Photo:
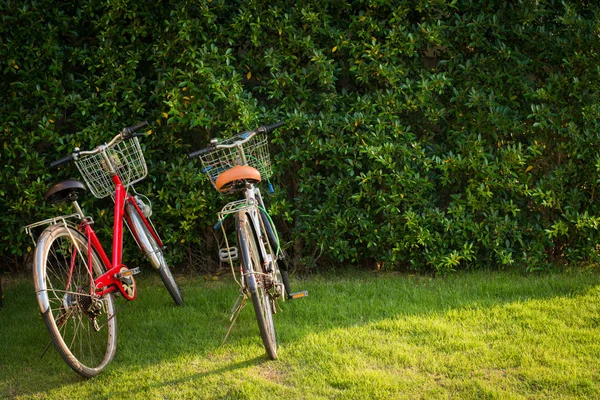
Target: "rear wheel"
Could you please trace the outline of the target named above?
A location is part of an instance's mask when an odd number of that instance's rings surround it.
[[[152,265],[158,272],[163,282],[174,302],[178,305],[183,305],[183,297],[179,288],[165,260],[163,252],[149,230],[136,209],[132,205],[128,205],[127,209],[137,242],[140,247]]]
[[[236,222],[238,239],[238,243],[241,250],[243,268],[247,287],[250,293],[258,324],[261,338],[263,342],[268,357],[273,360],[277,358],[277,349],[272,307],[271,300],[269,293],[269,288],[272,284],[271,279],[271,275],[267,274],[263,269],[264,264],[257,238],[252,227],[250,226],[251,222],[248,215],[243,211],[236,214]]]
[[[38,303],[45,323],[49,331],[53,344],[66,363],[75,371],[85,377],[93,377],[100,373],[113,358],[116,351],[117,336],[115,312],[112,295],[108,294],[101,296],[96,295],[93,285],[94,279],[104,273],[104,267],[95,251],[91,248],[91,258],[87,256],[89,251],[87,238],[75,229],[61,225],[52,225],[43,232],[38,241],[34,261],[34,279]],[[88,265],[90,258],[92,266]]]

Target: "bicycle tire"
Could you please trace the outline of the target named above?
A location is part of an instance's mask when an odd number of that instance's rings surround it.
[[[92,248],[92,277],[87,266],[88,258],[88,239],[75,228],[62,225],[52,225],[44,230],[38,241],[34,258],[34,281],[38,302],[43,319],[55,348],[69,367],[82,376],[88,378],[98,375],[114,357],[117,345],[117,326],[113,298],[110,293],[100,297],[90,296],[90,279],[94,279],[105,272],[105,268],[96,251]]]
[[[238,244],[241,250],[242,262],[246,284],[250,294],[256,316],[261,338],[265,348],[268,357],[273,360],[277,359],[277,347],[276,338],[271,301],[269,294],[265,287],[265,277],[263,274],[263,259],[255,232],[251,225],[250,217],[245,211],[241,211],[236,214],[236,227],[238,238]]]
[[[174,302],[178,305],[182,305],[184,301],[180,290],[167,264],[161,249],[134,206],[128,205],[125,210],[129,215],[131,223],[131,228],[138,244],[153,267],[157,270],[162,281]]]

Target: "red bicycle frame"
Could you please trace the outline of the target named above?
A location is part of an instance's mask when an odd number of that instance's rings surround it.
[[[130,216],[125,213],[125,203],[132,204],[160,248],[164,245],[155,231],[141,210],[134,197],[128,194],[118,175],[116,173],[111,177],[116,188],[115,192],[113,230],[112,255],[112,262],[108,257],[91,225],[85,220],[81,223],[80,230],[83,231],[88,239],[88,265],[90,269],[90,277],[92,277],[92,252],[91,247],[95,250],[107,270],[105,273],[95,279],[92,286],[96,295],[101,296],[119,290],[127,300],[134,300],[138,294],[135,285],[132,296],[127,293],[120,278],[125,276],[133,281],[132,272],[122,262],[123,236],[123,218],[127,221],[129,226],[132,227]],[[139,241],[133,228],[131,230],[136,240]]]

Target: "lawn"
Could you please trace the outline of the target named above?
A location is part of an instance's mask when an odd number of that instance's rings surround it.
[[[221,343],[229,327],[229,312],[238,293],[232,279],[206,280],[201,277],[179,277],[187,304],[179,308],[173,305],[158,277],[150,273],[140,277],[138,300],[128,304],[118,314],[119,345],[115,359],[100,376],[86,381],[70,370],[52,347],[41,360],[40,356],[49,339],[36,305],[30,279],[5,277],[5,304],[0,313],[0,398],[36,398],[177,399],[186,398],[261,399],[270,398],[303,399],[494,398],[503,399],[597,398],[600,388],[600,274],[597,270],[535,274],[508,272],[483,272],[461,273],[446,278],[387,273],[351,272],[336,275],[316,276],[291,282],[298,289],[307,289],[310,297],[283,304],[275,318],[279,345],[279,359],[271,362],[266,358],[250,304],[242,312],[225,345]]]

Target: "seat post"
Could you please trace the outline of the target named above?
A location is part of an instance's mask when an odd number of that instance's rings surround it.
[[[80,206],[77,201],[78,200],[74,200],[72,203],[73,206],[78,215],[79,215],[80,219],[83,219],[85,216]]]

